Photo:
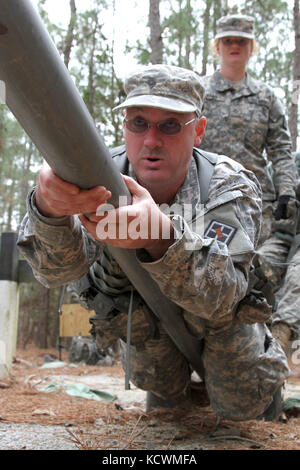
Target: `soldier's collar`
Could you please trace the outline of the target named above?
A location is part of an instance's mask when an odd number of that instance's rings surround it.
[[[222,92],[222,91],[226,91],[234,88],[232,85],[231,81],[230,81],[224,77],[222,75],[218,69],[214,74],[215,80],[215,84],[216,90]],[[245,80],[244,83],[243,87],[248,88],[253,94],[257,93],[259,89],[255,82],[250,75],[246,72]]]
[[[176,195],[172,203],[175,208],[177,204],[180,208],[185,207],[185,212],[184,217],[187,223],[190,223],[194,219],[197,210],[201,209],[201,205],[200,203],[201,199],[199,179],[197,165],[194,157],[192,157],[189,169],[185,179],[182,185]]]

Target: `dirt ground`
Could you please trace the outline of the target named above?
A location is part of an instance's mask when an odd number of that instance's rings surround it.
[[[163,450],[219,450],[251,449],[268,450],[300,450],[300,416],[296,413],[284,414],[279,422],[268,423],[260,421],[234,422],[223,419],[215,430],[216,417],[206,401],[195,406],[187,408],[183,406],[172,411],[161,410],[145,414],[145,393],[133,387],[130,391],[124,391],[124,373],[119,363],[111,367],[79,365],[68,364],[64,367],[41,369],[45,354],[50,354],[58,359],[57,351],[53,349],[42,350],[29,346],[24,350],[17,350],[9,379],[0,379],[0,423],[19,423],[62,426],[71,442],[80,450],[146,450],[150,449]],[[61,389],[59,393],[47,393],[40,391],[41,386],[54,382],[82,383],[94,389],[103,390],[117,396],[112,403],[70,396]],[[288,390],[299,390],[300,397],[300,366],[292,368],[292,375],[288,383]],[[63,351],[62,360],[67,362],[67,355]]]

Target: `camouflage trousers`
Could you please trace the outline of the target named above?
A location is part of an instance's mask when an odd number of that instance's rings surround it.
[[[300,285],[299,281],[300,275],[300,247],[291,259],[287,263],[287,259],[290,248],[290,243],[284,240],[280,239],[274,235],[267,240],[258,250],[260,257],[262,270],[269,281],[276,298],[277,304],[276,310],[273,314],[271,320],[271,325],[281,322],[289,326],[294,338],[299,336],[300,330]]]
[[[273,203],[270,201],[263,201],[262,206],[261,232],[259,240],[259,245],[261,245],[270,237],[271,233],[273,214]]]
[[[276,295],[278,303],[276,312],[272,315],[273,324],[280,322],[286,323],[289,327],[293,334],[291,339],[294,339],[300,335],[300,281],[299,283],[300,275],[300,249],[300,247],[292,258],[291,257],[290,263],[287,267],[286,273],[282,284]]]
[[[244,420],[253,419],[261,415],[272,400],[272,396],[289,374],[289,370],[284,352],[273,338],[264,324],[257,324],[247,325],[236,320],[225,330],[210,329],[208,321],[205,329],[204,346],[202,357],[205,373],[204,378],[211,405],[217,415],[234,420]],[[141,305],[132,313],[132,326],[130,346],[130,380],[137,387],[147,391],[151,391],[165,399],[174,399],[186,392],[190,383],[191,369],[185,357],[177,348],[157,321],[154,328],[149,320],[146,306]],[[96,315],[91,319],[93,333],[100,348],[104,348],[117,337],[121,339],[120,344],[121,358],[124,369],[126,370],[126,352],[127,314],[112,312],[111,318],[101,319],[101,315]]]
[[[258,248],[257,252],[259,255],[262,269],[266,277],[269,281],[272,289],[274,293],[279,289],[281,282],[286,270],[287,266],[286,262],[290,247],[290,243],[273,235],[268,239]]]

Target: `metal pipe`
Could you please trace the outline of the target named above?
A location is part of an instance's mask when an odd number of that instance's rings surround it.
[[[21,125],[32,140],[42,155],[58,176],[83,188],[90,188],[100,184],[106,186],[112,193],[112,198],[108,201],[117,207],[120,195],[130,197],[129,192],[100,135],[81,97],[41,19],[29,0],[0,0],[0,80],[4,81],[6,88],[6,103]],[[162,294],[158,286],[137,261],[134,251],[108,247],[113,256],[155,315],[161,320],[164,327],[177,346],[185,355],[194,368],[199,372],[200,342],[189,334],[183,321],[181,309]]]

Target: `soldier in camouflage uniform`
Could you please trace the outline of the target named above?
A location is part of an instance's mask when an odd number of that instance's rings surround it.
[[[201,144],[201,149],[228,155],[255,173],[261,185],[263,194],[263,211],[262,230],[260,244],[271,236],[271,226],[273,210],[277,204],[276,217],[280,218],[285,209],[286,216],[292,219],[295,215],[295,168],[291,152],[291,142],[284,110],[272,89],[267,85],[251,77],[246,70],[248,61],[256,47],[254,32],[254,18],[243,15],[233,15],[220,18],[214,45],[215,51],[220,57],[221,62],[220,69],[210,76],[203,77],[203,83],[205,90],[205,98],[203,114],[207,119],[206,132]],[[274,173],[273,180],[268,170],[268,161],[272,162]]]
[[[255,173],[261,185],[263,194],[262,227],[258,251],[260,258],[261,268],[268,279],[274,292],[278,289],[286,268],[286,257],[290,247],[290,240],[294,237],[296,212],[295,181],[296,170],[291,153],[291,141],[284,110],[272,89],[267,85],[251,77],[246,70],[249,59],[257,47],[255,41],[253,17],[242,15],[231,15],[220,18],[214,45],[215,52],[221,57],[220,69],[211,76],[203,77],[203,83],[205,90],[205,100],[203,112],[208,122],[205,134],[201,144],[202,149],[226,154]],[[287,328],[279,324],[274,332],[275,336],[281,340],[285,334],[279,330]],[[270,162],[273,170],[273,176],[269,170]]]
[[[148,391],[148,395],[164,406],[171,406],[188,398],[191,368],[185,356],[175,345],[108,251],[107,245],[135,250],[138,262],[150,275],[164,294],[182,309],[182,317],[188,330],[203,348],[199,359],[204,365],[204,378],[211,405],[218,416],[236,420],[243,420],[260,417],[273,420],[274,414],[269,412],[289,371],[284,353],[260,318],[249,316],[249,309],[242,309],[239,302],[247,295],[250,263],[259,239],[261,211],[261,192],[255,176],[232,159],[197,150],[204,132],[206,121],[201,115],[203,100],[203,89],[197,75],[190,71],[173,66],[153,65],[135,71],[125,81],[126,101],[116,108],[123,109],[125,146],[112,151],[112,155],[121,172],[133,199],[132,205],[109,211],[119,231],[100,231],[106,215],[94,215],[98,206],[109,200],[111,193],[101,186],[88,190],[82,190],[58,178],[46,164],[41,168],[38,185],[28,196],[28,211],[20,227],[18,246],[32,267],[37,279],[49,288],[72,281],[89,308],[95,308],[96,314],[91,320],[99,348],[105,348],[120,337],[122,361],[126,369],[124,354],[127,336],[127,308],[133,298],[131,340],[130,345],[131,373],[130,380],[138,387]],[[200,169],[204,160],[215,161],[203,212],[201,205]],[[137,227],[147,220],[148,232],[136,238],[128,229],[124,237],[123,221],[134,221]],[[166,205],[188,208],[188,212],[169,214]],[[150,236],[154,221],[158,221],[158,237]],[[194,222],[204,213],[204,230]],[[163,225],[169,228],[169,236],[163,236]]]
[[[272,331],[274,335],[287,352],[289,351],[290,341],[294,340],[300,336],[300,285],[299,281],[300,275],[300,210],[298,207],[296,230],[296,234],[292,240],[291,247],[286,250],[282,257],[282,261],[287,263],[287,267],[283,282],[279,282],[280,288],[276,295],[278,302],[276,311],[272,317]],[[300,205],[300,152],[295,152],[294,155],[296,165],[298,172],[298,180],[296,193],[298,202]],[[272,275],[277,276],[277,271],[270,267],[270,276],[272,280]]]

